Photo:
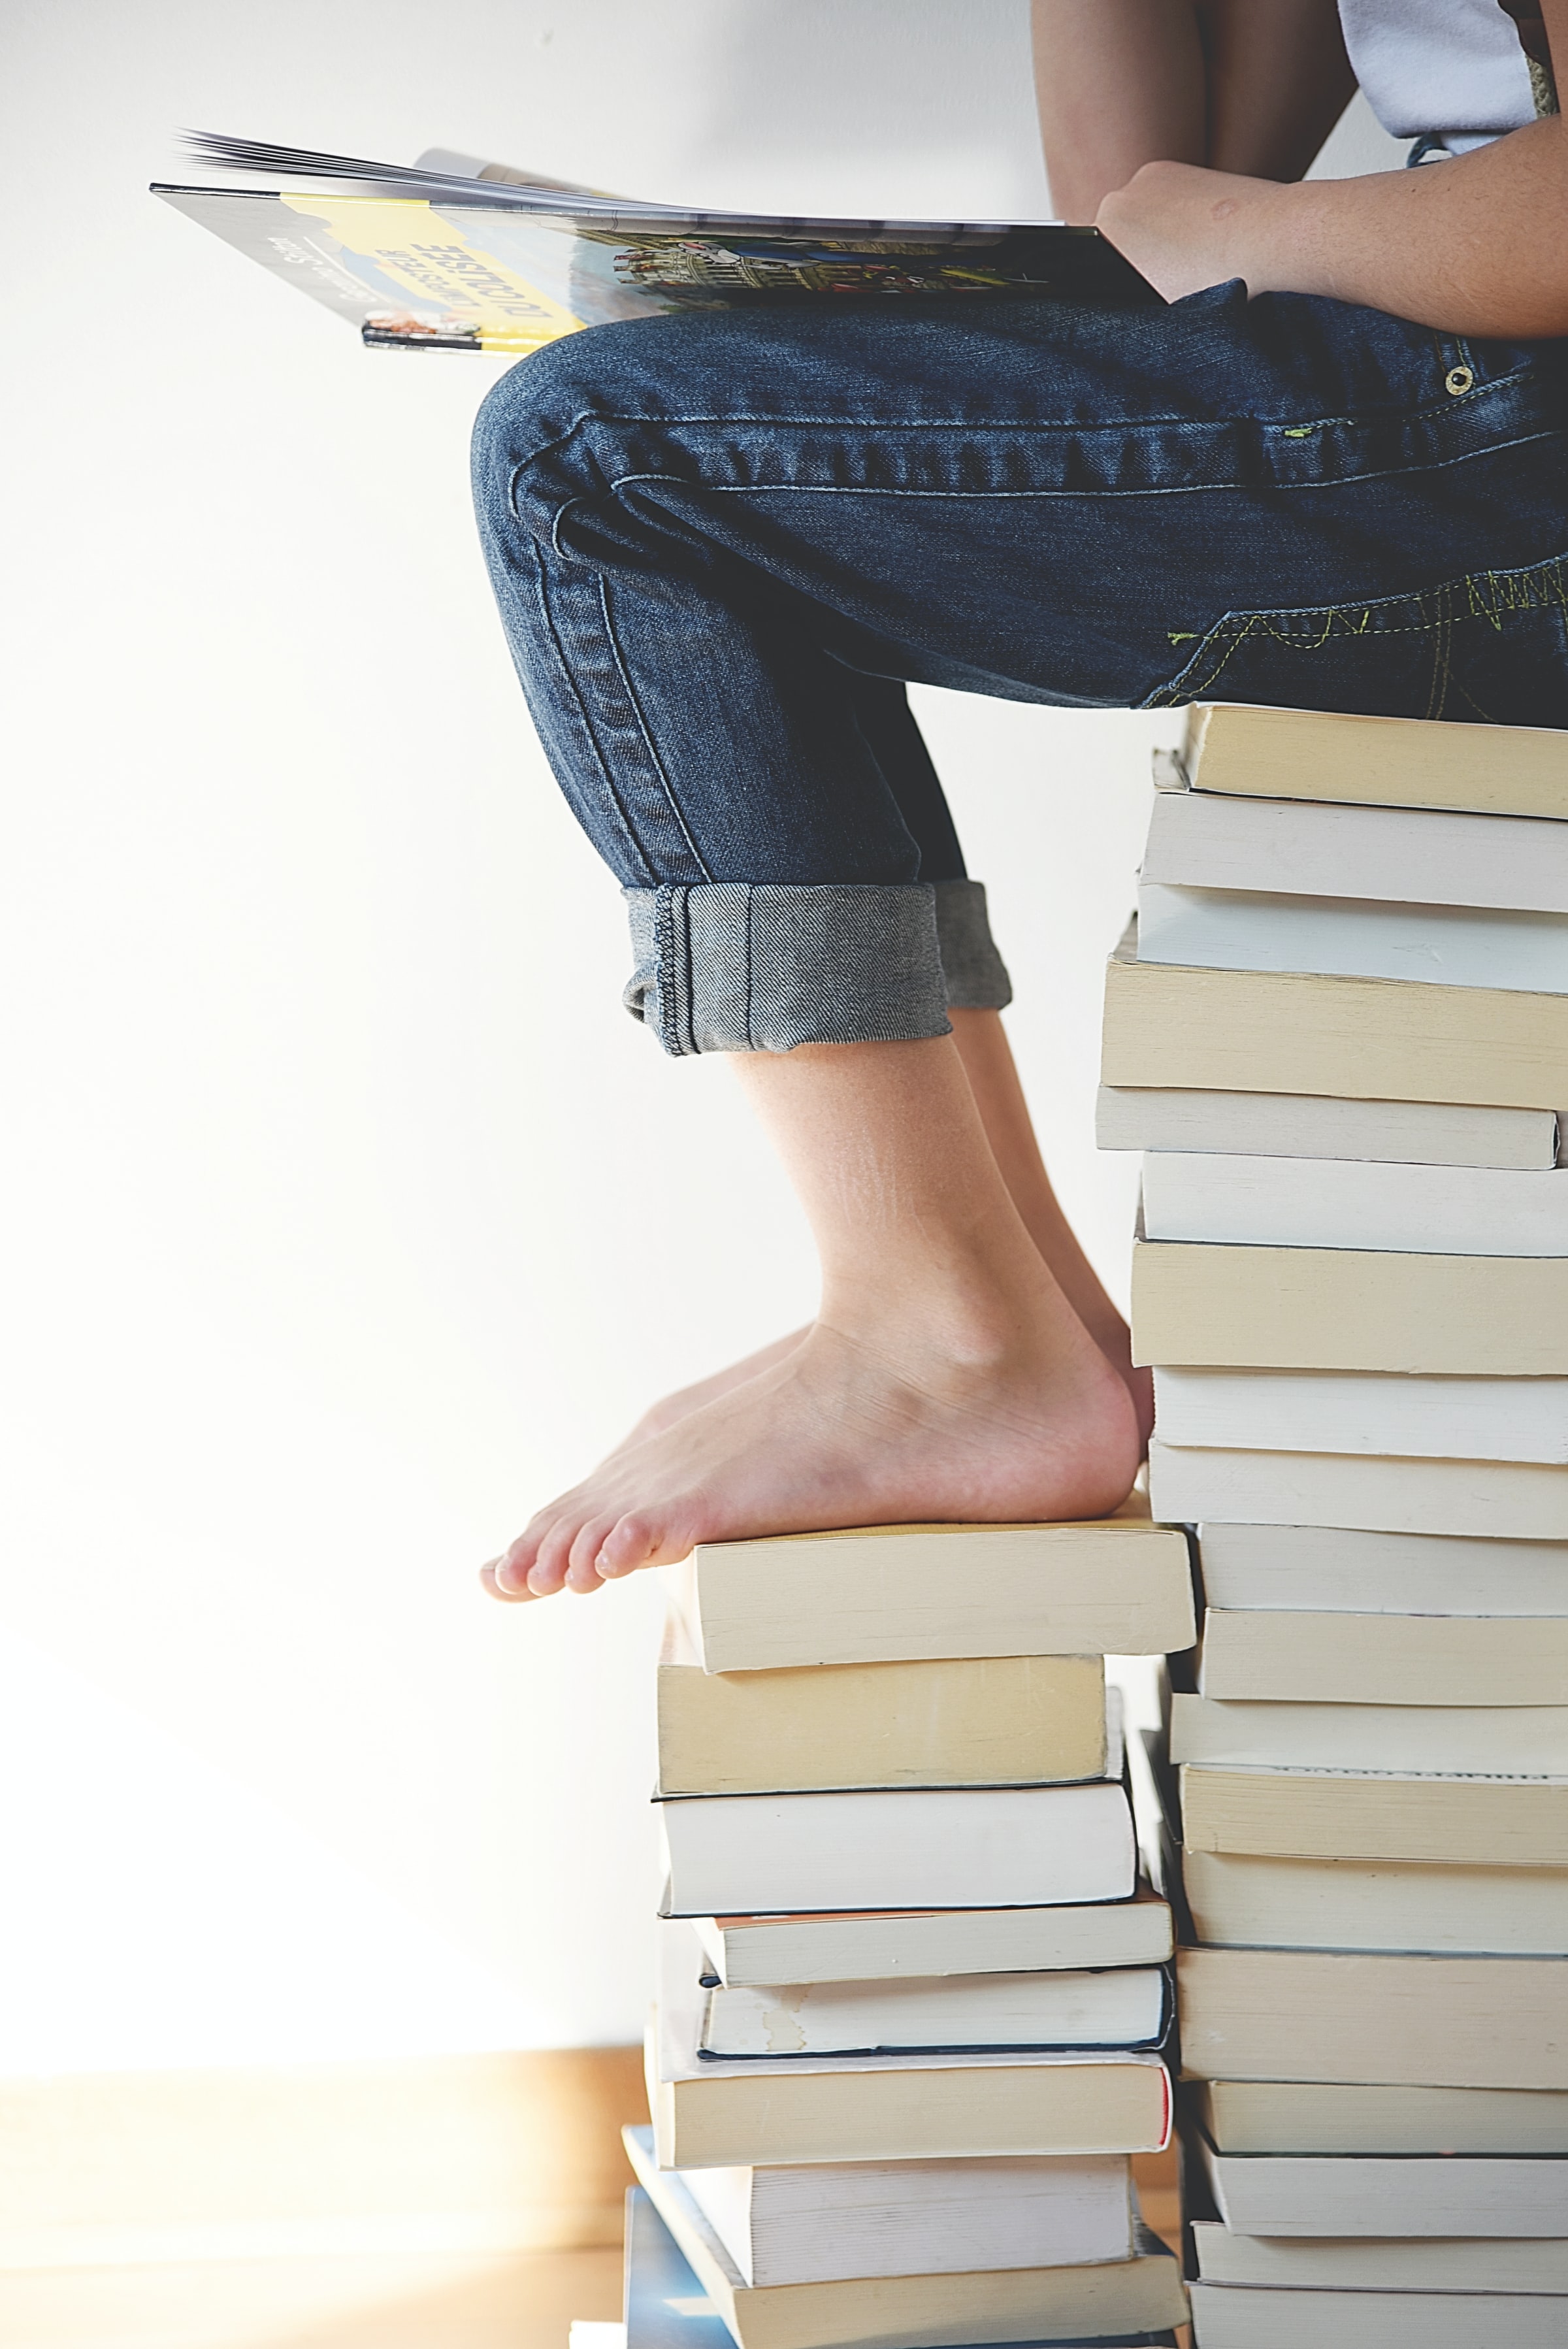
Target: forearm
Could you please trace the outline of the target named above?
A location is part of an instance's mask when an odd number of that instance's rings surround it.
[[[1252,293],[1287,291],[1321,295],[1392,313],[1452,334],[1522,338],[1568,335],[1568,145],[1563,117],[1542,119],[1466,157],[1408,171],[1287,186],[1156,166],[1101,204],[1099,222],[1171,298],[1229,278],[1243,278]]]

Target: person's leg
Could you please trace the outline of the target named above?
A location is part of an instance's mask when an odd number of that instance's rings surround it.
[[[811,1222],[822,1262],[822,1306],[813,1329],[786,1361],[684,1419],[659,1442],[620,1455],[541,1515],[489,1571],[503,1595],[547,1595],[564,1584],[580,1591],[645,1565],[681,1557],[698,1540],[894,1520],[1035,1520],[1096,1516],[1117,1506],[1131,1485],[1142,1446],[1130,1397],[1041,1259],[1001,1178],[953,1039],[799,1048],[787,1055],[752,1054],[739,1063],[743,1081],[784,1160]]]
[[[991,1153],[1028,1236],[1084,1326],[1128,1386],[1145,1443],[1152,1425],[1152,1375],[1131,1365],[1129,1327],[1109,1299],[1085,1257],[1051,1187],[999,1009],[949,1007],[954,1039]],[[644,1414],[616,1450],[622,1452],[664,1432],[692,1413],[786,1360],[810,1332],[809,1323],[699,1381],[660,1399]]]
[[[927,1067],[957,1083],[935,885],[861,723],[846,673],[858,669],[1041,701],[1154,706],[1203,693],[1429,716],[1484,714],[1498,685],[1514,722],[1563,722],[1560,571],[1565,508],[1560,400],[1514,353],[1472,353],[1475,400],[1444,399],[1446,350],[1423,331],[1328,304],[1243,300],[1236,288],[1127,322],[1041,305],[947,316],[695,316],[579,337],[530,362],[486,406],[478,471],[491,570],[534,713],[565,790],[626,886],[640,963],[627,999],[670,1051],[735,1050],[765,1104],[778,1095],[824,1251],[827,1318],[787,1360],[629,1455],[633,1469],[547,1511],[512,1562],[536,1556],[546,1588],[573,1549],[583,1575],[758,1522],[843,1523],[844,1512],[998,1516],[1084,1503],[1127,1472],[1107,1370],[1012,1208],[954,1222],[953,1202],[1007,1195],[966,1083],[965,1120],[926,1117]],[[970,1335],[953,1353],[946,1265],[975,1308]],[[1006,1299],[1028,1324],[1014,1350],[997,1336]],[[934,1134],[950,1166],[940,1183],[923,1152]]]

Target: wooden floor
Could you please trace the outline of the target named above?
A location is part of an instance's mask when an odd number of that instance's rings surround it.
[[[615,2249],[547,2253],[215,2261],[180,2266],[0,2272],[0,2342],[5,2349],[564,2349],[572,2318],[618,2318],[621,2313],[621,2258]],[[1140,2197],[1150,2224],[1173,2240],[1178,2223],[1173,2163],[1164,2158],[1139,2162]]]
[[[129,2269],[85,2269],[0,2274],[0,2341],[6,2349],[564,2349],[572,2318],[618,2318],[621,2313],[621,2253],[610,2250],[469,2257],[274,2259]]]

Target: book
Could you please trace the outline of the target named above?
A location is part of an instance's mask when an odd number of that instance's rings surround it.
[[[1190,1646],[1196,1636],[1190,1561],[1183,1536],[1150,1522],[1146,1497],[1135,1492],[1112,1516],[1088,1523],[1032,1526],[920,1526],[855,1529],[697,1546],[689,1559],[662,1571],[706,1671],[714,1673],[924,1659],[1162,1653]]]
[[[623,2134],[634,2172],[739,2349],[905,2349],[913,2341],[931,2349],[973,2344],[1067,2344],[1092,2339],[1103,2348],[1185,2322],[1186,2300],[1176,2261],[1138,2221],[1132,2256],[1105,2262],[779,2286],[748,2286],[679,2174],[657,2165],[647,2131],[632,2128]]]
[[[296,187],[184,186],[155,181],[150,192],[356,326],[369,347],[526,353],[588,326],[679,311],[789,301],[822,304],[1047,297],[1120,306],[1158,305],[1161,296],[1099,232],[1051,222],[944,222],[753,214],[637,202],[433,149],[409,167],[201,133],[189,141],[198,161],[211,168],[304,183]]]
[[[657,1672],[658,1793],[662,1797],[836,1789],[1015,1785],[1088,1780],[1103,1775],[1107,1753],[1104,1666],[1100,1656],[1020,1656],[788,1668],[767,1671],[705,1673],[678,1635],[668,1639]]]
[[[748,2287],[841,2282],[873,2277],[946,2274],[1085,2264],[1126,2259],[1133,2254],[1131,2174],[1127,2156],[980,2159],[683,2170],[680,2180]]]
[[[1568,2092],[1552,2090],[1276,2082],[1215,2081],[1195,2084],[1187,2091],[1206,2133],[1218,2148],[1232,2154],[1274,2153],[1404,2156],[1568,2156]]]
[[[1452,1103],[1552,1112],[1568,1100],[1568,997],[1506,988],[1439,985],[1412,980],[1202,968],[1140,960],[1126,941],[1107,965],[1100,1081],[1112,1088],[1174,1088]]]
[[[1444,1535],[1371,1532],[1314,1525],[1260,1526],[1216,1524],[1199,1528],[1202,1577],[1209,1602],[1219,1608],[1371,1612],[1501,1615],[1568,1615],[1568,1544],[1482,1539]]]
[[[713,1986],[706,1990],[699,2040],[700,2052],[717,2059],[749,2059],[828,2054],[887,2054],[1012,2048],[1146,2047],[1161,2044],[1169,2021],[1169,1985],[1162,1970],[1132,1968],[1108,1971],[1010,1973],[760,1987]]]
[[[1131,1287],[1133,1360],[1141,1364],[1301,1370],[1356,1370],[1502,1377],[1561,1376],[1568,1372],[1568,1257],[1485,1257],[1134,1241]]]
[[[1191,1850],[1260,1854],[1280,1857],[1405,1861],[1449,1867],[1568,1868],[1568,1779],[1221,1769],[1188,1764],[1180,1770],[1184,1844]]]
[[[1161,2150],[1169,2138],[1171,2116],[1170,2079],[1159,2054],[1136,2051],[799,2057],[728,2064],[706,2059],[698,2046],[699,2009],[692,2002],[656,2009],[645,2042],[648,2091],[661,2169],[1009,2156],[1078,2155]]]
[[[1568,736],[1554,730],[1366,716],[1241,704],[1193,704],[1180,759],[1159,773],[1161,785],[1273,799],[1348,802],[1554,819],[1568,816]]]
[[[1136,1852],[1118,1744],[1114,1778],[1074,1785],[682,1798],[658,1805],[666,1886],[665,1915],[686,1918],[758,1911],[1028,1907],[1128,1899],[1136,1882]]]
[[[1357,1100],[1299,1094],[1103,1084],[1097,1094],[1096,1139],[1100,1150],[1199,1154],[1483,1167],[1522,1172],[1544,1171],[1557,1164],[1558,1119],[1554,1112],[1429,1102]]]
[[[1182,1857],[1182,1883],[1194,1930],[1201,1941],[1217,1945],[1393,1951],[1551,1956],[1568,1948],[1568,1868],[1347,1859],[1336,1855],[1306,1858],[1189,1849]]]
[[[1201,1947],[1178,1951],[1183,2075],[1195,2078],[1553,2089],[1568,2088],[1568,2037],[1563,2027],[1568,1999],[1568,1955],[1549,1959]]]
[[[734,2338],[644,2189],[635,2186],[626,2191],[624,2244],[625,2349],[734,2349]]]
[[[1210,1695],[1179,1692],[1172,1698],[1169,1748],[1172,1762],[1243,1768],[1319,1768],[1368,1773],[1559,1775],[1568,1781],[1568,1702],[1554,1705],[1449,1703],[1214,1701]],[[1347,1617],[1326,1619],[1358,1626],[1368,1619]],[[1273,1619],[1290,1625],[1298,1619],[1282,1615]]]
[[[1203,1696],[1296,1705],[1568,1707],[1568,1618],[1490,1617],[1233,1610],[1208,1609],[1197,1686]]]
[[[1150,1499],[1162,1519],[1171,1523],[1203,1523],[1211,1535],[1218,1523],[1283,1527],[1357,1529],[1392,1534],[1476,1537],[1548,1549],[1568,1538],[1568,1471],[1539,1464],[1190,1448],[1167,1445],[1156,1438],[1150,1446]]]
[[[1182,1447],[1369,1454],[1387,1457],[1491,1460],[1562,1465],[1568,1463],[1568,1379],[1447,1376],[1172,1367],[1154,1372],[1156,1422],[1166,1443]]]
[[[1129,1901],[985,1910],[716,1916],[691,1919],[705,1960],[704,1980],[742,1986],[980,1974],[997,1971],[1152,1965],[1166,1961],[1173,1951],[1170,1905],[1143,1881]]]
[[[1510,1257],[1568,1256],[1568,1168],[1528,1171],[1243,1155],[1156,1153],[1146,1155],[1142,1170],[1143,1228],[1150,1240]]]
[[[1410,2240],[1353,2237],[1317,2240],[1241,2234],[1208,2220],[1193,2225],[1193,2246],[1200,2276],[1212,2282],[1368,2292],[1539,2293],[1568,2294],[1568,2237],[1527,2239],[1489,2238],[1435,2240],[1428,2234]]]
[[[1568,992],[1568,916],[1408,903],[1398,905],[1352,899],[1176,887],[1145,881],[1138,887],[1137,912],[1140,963],[1233,971],[1328,975],[1415,984],[1561,996]]]
[[[1318,802],[1269,800],[1206,791],[1156,794],[1140,870],[1144,884],[1208,892],[1381,903],[1395,906],[1445,907],[1568,914],[1568,827],[1556,821]],[[1563,761],[1563,809],[1568,816],[1568,761]]]
[[[1194,2340],[1204,2349],[1319,2349],[1329,2340],[1339,2349],[1478,2349],[1478,2344],[1506,2345],[1506,2349],[1560,2349],[1568,2335],[1568,2301],[1559,2296],[1470,2292],[1365,2290],[1281,2290],[1197,2282],[1190,2287]]]
[[[1237,2233],[1281,2238],[1404,2237],[1531,2238],[1564,2236],[1568,2197],[1568,2158],[1370,2156],[1221,2155],[1200,2136],[1193,2141],[1222,2220]]]

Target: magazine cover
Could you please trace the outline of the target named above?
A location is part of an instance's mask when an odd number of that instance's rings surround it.
[[[432,150],[412,168],[376,164],[204,135],[193,143],[206,162],[329,183],[298,190],[154,185],[150,191],[353,323],[371,347],[477,350],[520,356],[588,326],[680,309],[785,301],[865,305],[896,298],[1068,298],[1121,305],[1159,302],[1158,295],[1098,232],[1051,222],[936,223],[820,220],[692,212],[629,201]]]

